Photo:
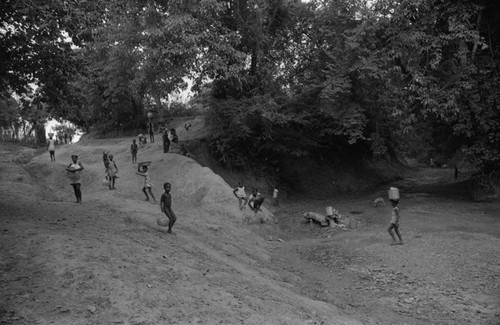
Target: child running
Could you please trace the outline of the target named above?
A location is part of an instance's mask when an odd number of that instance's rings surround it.
[[[169,221],[167,233],[172,233],[172,228],[177,219],[176,216],[171,207],[171,196],[170,192],[171,188],[171,184],[169,183],[164,183],[164,193],[162,194],[160,203],[161,211],[168,217]]]
[[[152,191],[152,184],[148,171],[148,167],[144,165],[139,164],[138,168],[138,172],[136,174],[140,175],[140,176],[144,177],[144,184],[142,190],[146,196],[146,201],[149,201],[148,191],[152,199],[156,204],[156,200],[154,195]]]
[[[235,195],[239,202],[239,206],[240,210],[243,210],[248,201],[245,190],[245,187],[244,187],[242,182],[241,181],[238,183],[238,187],[236,187],[233,191],[234,195]]]
[[[392,241],[391,245],[403,245],[403,241],[401,235],[399,231],[399,225],[400,215],[398,206],[399,200],[391,200],[392,206],[393,206],[391,219],[391,223],[388,229],[388,231],[391,237],[392,237]],[[392,230],[394,229],[395,232],[399,239],[399,243],[396,242],[396,239]]]
[[[132,163],[136,163],[137,162],[137,158],[138,146],[136,143],[136,139],[134,139],[132,140],[131,149],[132,159]]]

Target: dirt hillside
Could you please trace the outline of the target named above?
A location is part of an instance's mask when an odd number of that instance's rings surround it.
[[[130,138],[102,139],[85,139],[80,143],[56,148],[56,162],[50,162],[48,153],[2,143],[0,149],[0,324],[288,324],[474,324],[499,325],[500,316],[500,203],[471,203],[464,195],[462,180],[454,180],[450,170],[421,168],[412,169],[401,182],[391,184],[401,189],[402,233],[406,245],[391,246],[387,229],[391,208],[387,199],[385,206],[372,207],[373,198],[387,196],[386,187],[361,195],[333,196],[326,200],[294,199],[283,200],[277,208],[265,202],[263,212],[258,215],[239,210],[231,188],[222,178],[192,159],[173,153],[163,154],[158,134],[156,142],[139,148],[138,161],[152,161],[150,170],[156,198],[160,198],[162,182],[172,182],[173,208],[179,218],[172,236],[155,223],[161,213],[158,205],[146,201],[129,152]],[[85,167],[82,179],[83,204],[76,204],[64,168],[70,161],[70,154],[78,154]],[[306,223],[302,215],[304,211],[323,213],[328,205],[341,212],[345,230]],[[120,169],[115,191],[102,185],[103,171],[102,150],[111,150]],[[193,124],[192,140],[204,131],[201,120]],[[189,138],[180,124],[177,130],[181,138]],[[249,224],[242,221],[250,216]]]
[[[24,166],[11,162],[22,153],[11,149],[3,149],[1,196],[2,257],[0,266],[3,296],[0,307],[0,320],[13,324],[212,324],[216,323],[231,324],[313,324],[335,319],[334,324],[360,324],[354,320],[343,315],[335,306],[306,297],[294,291],[281,274],[272,269],[269,248],[280,243],[269,236],[260,237],[255,231],[265,232],[276,227],[274,216],[265,209],[256,217],[249,210],[240,211],[229,186],[209,169],[198,165],[194,160],[174,153],[163,154],[159,143],[149,144],[139,150],[139,161],[152,161],[150,172],[154,185],[155,195],[159,200],[161,183],[168,181],[172,183],[173,208],[179,218],[172,236],[156,225],[156,218],[161,216],[159,205],[145,202],[136,171],[136,165],[130,162],[129,139],[112,139],[95,143],[67,145],[56,149],[56,162],[51,163],[47,154],[36,156]],[[82,178],[83,204],[75,204],[71,188],[64,171],[71,154],[78,154],[85,168]],[[119,170],[116,190],[112,191],[102,185],[103,172],[102,151],[109,150],[114,154]],[[245,213],[250,216],[250,225],[242,223]],[[263,226],[259,221],[261,217],[267,222]]]

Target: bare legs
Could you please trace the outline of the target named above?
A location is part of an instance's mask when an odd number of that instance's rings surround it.
[[[399,246],[400,245],[404,244],[403,243],[402,237],[399,231],[399,225],[397,225],[393,223],[392,222],[388,229],[388,231],[392,239],[392,241],[391,245],[395,245],[398,244],[396,241],[396,239],[392,230],[394,229],[395,232],[399,240]]]
[[[156,200],[151,187],[143,187],[142,190],[146,197],[146,201],[149,201],[148,191],[149,193],[149,194],[152,198],[155,203],[156,203]]]
[[[70,185],[72,185],[74,189],[74,193],[76,198],[76,203],[81,203],[82,201],[81,184],[79,183],[74,183]]]

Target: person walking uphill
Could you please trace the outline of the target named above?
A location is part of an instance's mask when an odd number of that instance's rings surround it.
[[[82,201],[81,185],[80,180],[81,176],[81,172],[84,168],[82,164],[78,161],[78,156],[76,155],[71,155],[72,161],[66,168],[67,173],[70,180],[73,187],[76,199],[76,203],[81,203]]]
[[[177,219],[177,218],[171,207],[171,202],[172,200],[170,192],[171,188],[171,184],[169,183],[164,183],[164,193],[162,194],[160,203],[161,211],[168,217],[169,221],[167,233],[172,233],[172,228],[175,223]]]
[[[47,146],[50,156],[51,162],[54,162],[55,160],[55,141],[56,141],[53,137],[53,135],[49,135],[48,146],[48,148]]]
[[[144,165],[139,164],[138,168],[138,172],[136,174],[141,176],[144,177],[144,184],[142,190],[146,196],[146,201],[149,201],[148,191],[152,199],[156,204],[156,200],[154,195],[152,191],[152,185],[153,187],[148,171],[148,167]]]

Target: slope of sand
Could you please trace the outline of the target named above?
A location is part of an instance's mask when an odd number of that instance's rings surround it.
[[[80,143],[56,148],[56,162],[51,163],[47,153],[35,157],[23,167],[11,161],[21,153],[4,149],[4,155],[12,158],[0,161],[1,179],[0,189],[1,201],[2,253],[0,265],[3,296],[0,306],[0,320],[13,324],[299,324],[361,324],[342,314],[336,306],[300,295],[289,282],[285,272],[273,271],[269,250],[282,244],[273,235],[276,218],[265,208],[257,216],[248,210],[240,211],[231,188],[223,179],[192,159],[173,153],[163,154],[160,141],[139,148],[138,161],[152,161],[150,172],[158,201],[164,181],[172,183],[173,209],[179,217],[172,236],[156,225],[156,219],[162,215],[158,205],[144,201],[140,179],[135,173],[138,165],[132,164],[129,150],[130,138],[88,141]],[[77,154],[85,167],[82,178],[83,204],[76,204],[64,168],[70,161],[70,154]],[[119,169],[116,191],[102,185],[103,173],[102,150],[111,150]],[[249,225],[242,221],[246,216],[250,219]]]

